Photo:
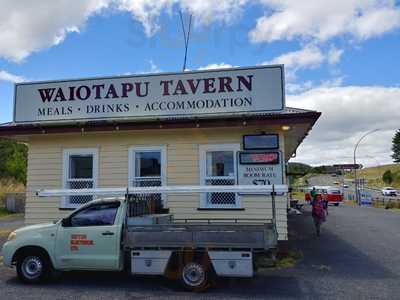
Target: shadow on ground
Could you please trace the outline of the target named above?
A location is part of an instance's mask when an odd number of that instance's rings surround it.
[[[320,238],[316,236],[310,210],[307,208],[303,211],[303,215],[290,216],[288,221],[289,229],[289,237],[290,241],[286,247],[299,251],[303,254],[303,258],[296,268],[305,268],[318,270],[322,272],[329,272],[330,276],[347,277],[353,279],[374,279],[393,278],[397,276],[393,273],[380,265],[377,261],[365,254],[362,250],[355,247],[347,241],[333,232],[333,225],[329,224],[330,220],[330,216],[327,217],[327,222],[322,225],[321,234]]]
[[[321,237],[317,238],[315,234],[309,208],[305,208],[303,215],[289,216],[288,224],[290,241],[281,245],[288,251],[296,251],[301,252],[303,257],[296,266],[286,269],[268,269],[260,271],[254,279],[219,279],[216,286],[203,295],[211,297],[226,298],[313,298],[317,299],[327,295],[340,296],[347,295],[348,291],[344,286],[335,291],[331,288],[338,283],[348,279],[348,282],[373,279],[392,279],[396,276],[381,265],[342,237],[335,234],[334,211],[332,217],[328,217],[327,223],[323,225]],[[56,296],[59,291],[73,295],[81,292],[106,294],[106,292],[113,291],[127,295],[138,294],[142,296],[165,297],[183,296],[198,297],[198,295],[183,292],[178,284],[161,277],[133,277],[125,273],[109,272],[66,272],[58,280],[39,286],[26,286],[19,283],[15,276],[10,275],[5,284],[12,288],[25,289],[31,289],[35,294],[43,290]],[[325,283],[326,289],[321,290],[321,282]]]

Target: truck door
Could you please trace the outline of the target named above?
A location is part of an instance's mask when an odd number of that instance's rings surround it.
[[[118,209],[121,209],[119,200],[114,202],[107,202],[95,203],[89,206],[83,208],[62,221],[57,234],[56,251],[56,255],[57,265],[63,269],[85,269],[108,270],[117,270],[119,266],[120,244],[122,221],[118,220],[117,215]]]

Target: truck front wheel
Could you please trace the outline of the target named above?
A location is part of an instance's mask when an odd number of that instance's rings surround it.
[[[39,253],[33,253],[27,254],[21,254],[17,261],[17,273],[20,280],[25,283],[37,283],[43,281],[48,274],[50,269],[49,263],[47,259],[43,254]]]
[[[182,268],[181,273],[181,282],[184,288],[189,291],[201,292],[208,288],[209,284],[209,275],[206,268],[202,264],[195,262],[189,262]]]

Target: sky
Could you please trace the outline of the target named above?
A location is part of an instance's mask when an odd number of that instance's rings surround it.
[[[76,1],[63,0],[0,0],[0,123],[12,121],[14,82],[178,71],[182,70],[184,44],[178,11],[182,11],[185,21],[193,14],[193,24],[190,39],[187,68],[191,70],[278,64],[285,64],[286,104],[290,106],[321,111],[322,116],[299,148],[294,161],[316,165],[352,162],[354,145],[363,134],[374,129],[380,129],[364,138],[357,151],[358,162],[368,166],[391,163],[391,141],[396,129],[400,127],[400,2],[388,0],[310,0],[306,1],[290,0],[83,0]]]

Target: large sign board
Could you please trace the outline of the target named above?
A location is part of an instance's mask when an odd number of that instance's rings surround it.
[[[238,175],[238,185],[260,185],[283,184],[283,164],[281,151],[239,151],[237,159],[238,165],[237,169]]]
[[[346,170],[362,169],[363,167],[363,165],[361,164],[334,164],[333,167],[339,170],[344,170],[348,169]]]
[[[256,112],[279,111],[285,107],[284,98],[283,65],[246,68],[225,69],[178,73],[165,73],[148,75],[57,81],[25,83],[16,84],[15,93],[14,122],[36,123],[62,121],[121,119],[156,119],[180,115],[200,117],[210,115],[242,114]]]

